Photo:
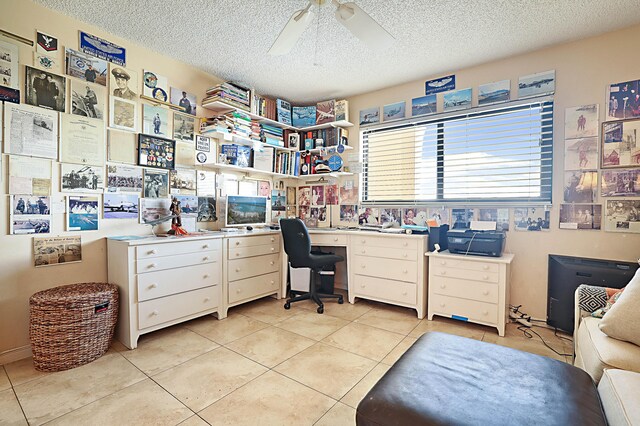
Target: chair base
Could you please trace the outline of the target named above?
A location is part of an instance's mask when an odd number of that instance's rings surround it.
[[[318,306],[317,311],[321,315],[324,311],[324,305],[321,299],[324,298],[333,298],[338,300],[338,304],[343,304],[344,300],[342,295],[334,294],[328,294],[316,293],[309,292],[287,299],[284,305],[284,309],[290,309],[292,303],[305,300],[311,300],[315,302]]]

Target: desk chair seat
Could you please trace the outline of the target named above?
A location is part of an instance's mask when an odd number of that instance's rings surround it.
[[[321,314],[325,311],[321,298],[333,298],[337,299],[339,304],[343,304],[343,296],[339,295],[318,293],[315,279],[316,275],[323,267],[332,265],[345,259],[341,256],[330,254],[311,254],[311,241],[306,226],[301,220],[297,219],[280,219],[280,225],[285,251],[289,258],[289,262],[293,268],[311,268],[311,278],[308,292],[298,296],[289,298],[284,305],[284,309],[290,309],[291,303],[303,300],[312,300],[318,305],[317,312]]]

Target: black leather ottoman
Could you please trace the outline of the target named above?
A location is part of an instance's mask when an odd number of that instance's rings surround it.
[[[587,372],[567,364],[545,357],[501,346],[443,333],[432,332],[422,336],[379,381],[358,405],[356,416],[356,425],[600,425],[607,425],[596,388]]]

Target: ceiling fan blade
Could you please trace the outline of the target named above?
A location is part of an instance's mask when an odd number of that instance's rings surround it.
[[[269,50],[268,53],[275,56],[282,55],[289,53],[301,35],[312,21],[314,15],[309,4],[306,8],[295,12],[285,26]]]
[[[334,0],[333,2],[338,8],[335,14],[336,19],[345,27],[350,31],[358,38],[370,47],[375,49],[387,47],[392,44],[395,40],[392,35],[388,32],[369,15],[356,4],[351,2],[340,4]]]

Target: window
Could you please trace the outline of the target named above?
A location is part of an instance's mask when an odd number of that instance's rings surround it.
[[[363,171],[362,176],[362,200],[364,204],[414,204],[436,202],[497,204],[501,203],[524,204],[550,203],[552,190],[553,101],[547,100],[435,119],[378,128],[362,132]]]

